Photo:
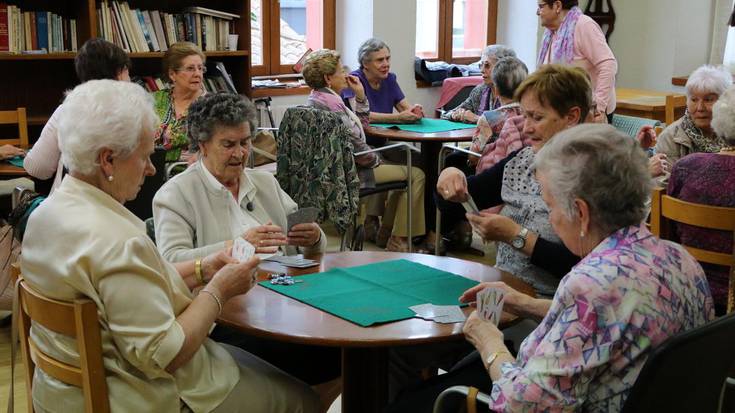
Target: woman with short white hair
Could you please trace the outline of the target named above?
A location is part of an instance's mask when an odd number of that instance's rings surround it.
[[[138,84],[109,80],[92,80],[78,86],[67,95],[59,127],[61,157],[69,172],[58,188],[31,214],[24,237],[21,270],[29,285],[46,297],[67,302],[83,298],[96,302],[100,322],[103,360],[111,410],[168,412],[189,411],[224,412],[318,411],[319,400],[307,386],[242,350],[217,343],[207,337],[224,304],[233,296],[246,293],[256,284],[257,258],[240,263],[221,251],[202,258],[173,265],[164,260],[147,234],[144,223],[124,207],[123,203],[135,198],[145,178],[156,173],[149,156],[154,152],[153,138],[158,122],[150,96]],[[34,374],[32,392],[34,409],[38,412],[61,412],[82,411],[84,403],[81,389],[55,380],[37,368]],[[34,324],[30,334],[43,352],[74,365],[80,363],[76,340]],[[203,286],[197,296],[191,290]]]
[[[664,153],[672,164],[688,154],[699,152],[716,153],[724,146],[724,141],[712,130],[712,112],[713,106],[724,92],[733,84],[732,75],[728,70],[721,66],[703,65],[694,71],[690,76],[686,84],[687,105],[684,116],[667,127],[658,138],[655,149],[657,153]]]

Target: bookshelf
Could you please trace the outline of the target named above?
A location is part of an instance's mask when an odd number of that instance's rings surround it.
[[[43,126],[58,105],[62,102],[64,93],[78,84],[74,68],[75,52],[66,51],[46,54],[16,54],[0,53],[0,110],[13,109],[26,106],[29,120],[29,136],[32,142],[37,139]],[[206,51],[207,61],[219,61],[224,63],[239,93],[250,96],[250,0],[128,0],[129,7],[146,10],[157,10],[168,13],[181,13],[186,7],[201,6],[239,15],[239,19],[232,20],[231,31],[239,35],[237,51]],[[88,38],[99,37],[100,29],[95,10],[100,7],[100,0],[0,0],[2,2],[20,7],[24,11],[49,11],[68,19],[75,19],[77,39],[79,48]],[[138,52],[129,54],[132,62],[131,76],[161,76],[161,59],[164,52]]]

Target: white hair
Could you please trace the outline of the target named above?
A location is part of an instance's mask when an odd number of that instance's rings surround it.
[[[713,107],[713,112],[711,125],[716,134],[724,140],[727,145],[731,146],[735,145],[735,87],[730,87],[721,95]]]
[[[59,124],[59,142],[63,163],[70,171],[89,176],[99,166],[98,159],[100,151],[104,148],[110,149],[115,156],[127,157],[134,151],[143,136],[148,136],[152,138],[159,121],[154,111],[152,98],[144,89],[135,83],[111,80],[92,80],[79,85],[66,95],[63,105],[63,112]]]
[[[720,96],[733,84],[732,75],[727,69],[722,66],[704,65],[696,69],[689,77],[686,84],[686,90],[687,96],[691,96],[692,93],[696,92],[713,93]]]
[[[486,47],[483,51],[481,57],[481,61],[486,61],[490,59],[499,60],[506,57],[517,57],[515,52],[512,48],[499,44],[494,44]]]

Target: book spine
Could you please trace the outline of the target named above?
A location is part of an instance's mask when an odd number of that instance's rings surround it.
[[[168,49],[161,19],[162,19],[161,13],[156,10],[150,12],[150,15],[155,34],[158,41],[158,45],[161,51],[165,51]]]
[[[48,22],[46,12],[36,12],[37,38],[38,36],[38,48],[43,50],[44,48],[47,52],[49,51],[48,36]]]
[[[124,27],[122,24],[122,20],[120,14],[119,7],[117,1],[112,1],[111,5],[112,9],[112,15],[115,25],[120,36],[121,48],[127,52],[130,52],[130,48],[127,37],[127,33],[125,33]]]
[[[188,40],[185,21],[185,17],[181,14],[177,14],[176,17],[176,25],[177,37],[177,41],[184,41]]]
[[[23,12],[22,15],[23,24],[24,32],[24,50],[33,50],[31,33],[30,26],[30,12]]]
[[[0,3],[0,52],[10,52],[9,43],[8,20],[8,7],[5,3]]]
[[[31,50],[39,50],[38,41],[37,27],[36,18],[36,12],[29,12],[29,16],[31,36]]]
[[[48,48],[49,53],[56,50],[53,49],[53,39],[54,35],[53,30],[53,24],[52,13],[50,12],[46,12],[46,20]]]
[[[143,17],[143,21],[145,26],[145,32],[147,32],[150,39],[150,43],[152,47],[153,51],[160,51],[159,43],[155,33],[151,18],[149,11],[140,11]]]
[[[71,19],[70,21],[71,35],[71,50],[74,52],[78,51],[78,45],[77,30],[76,19]]]

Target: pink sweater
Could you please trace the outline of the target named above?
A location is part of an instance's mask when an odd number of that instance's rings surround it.
[[[58,141],[58,124],[62,111],[63,105],[60,105],[53,113],[44,127],[38,140],[34,145],[32,149],[26,156],[24,160],[24,169],[33,177],[43,180],[49,179],[56,174],[51,192],[60,184],[62,177],[63,165],[61,161],[61,154]]]

